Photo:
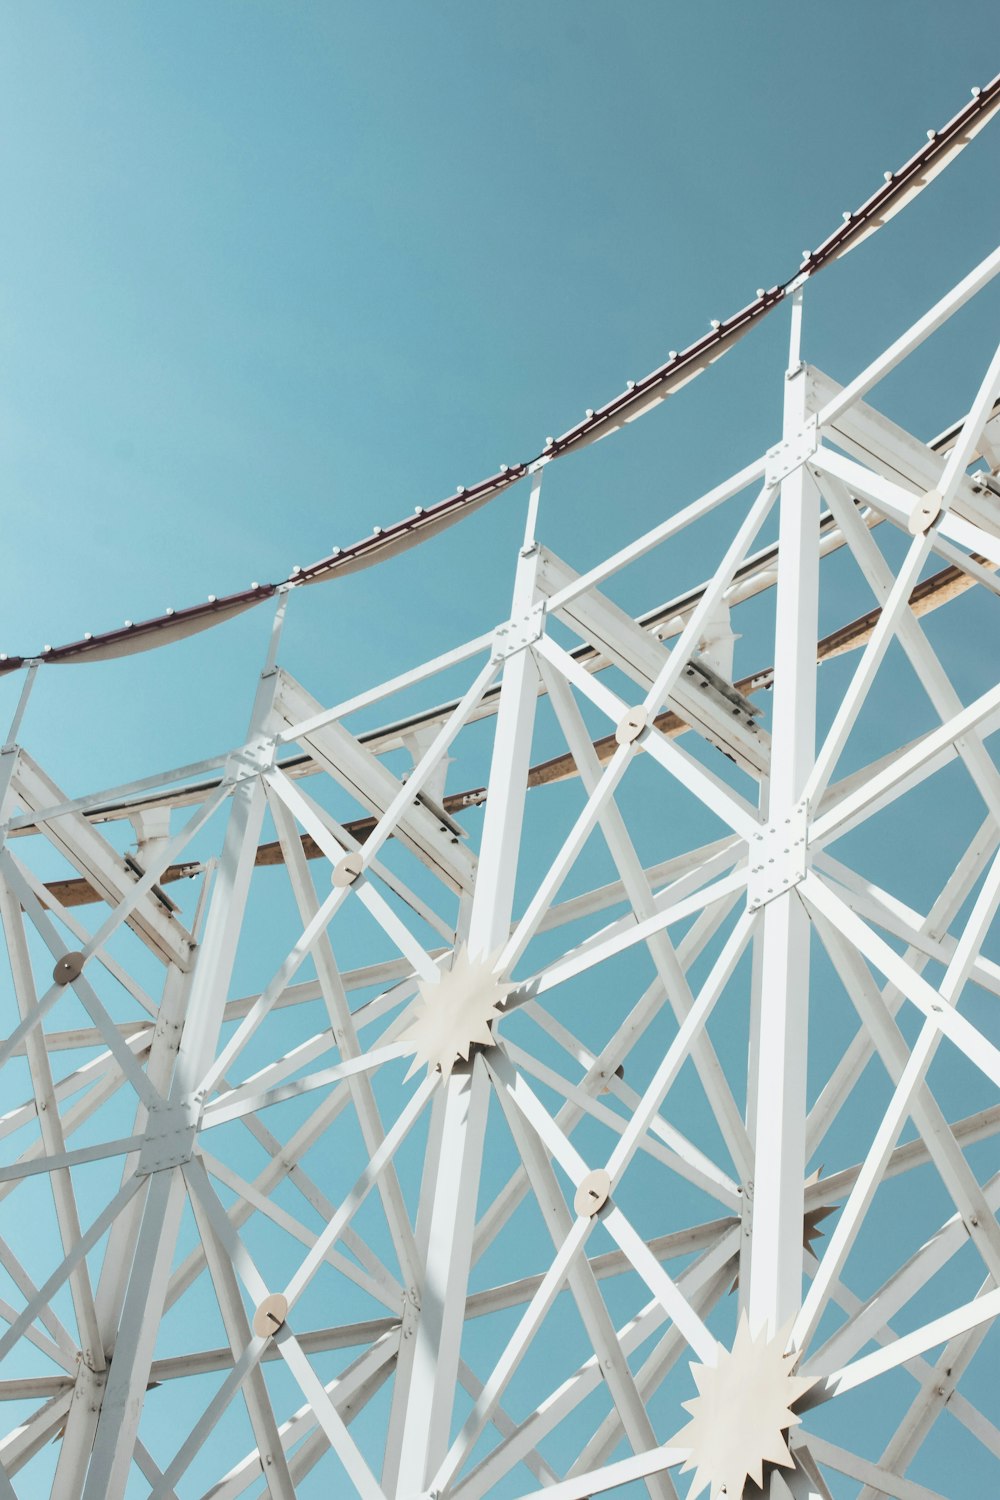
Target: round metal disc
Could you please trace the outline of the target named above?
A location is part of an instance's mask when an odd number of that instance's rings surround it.
[[[81,975],[87,957],[82,952],[74,951],[65,954],[58,960],[53,969],[53,979],[56,984],[64,986],[69,984]]]
[[[288,1310],[288,1300],[283,1294],[275,1293],[267,1296],[259,1305],[254,1314],[252,1325],[254,1333],[259,1337],[270,1337],[279,1329],[286,1319]]]
[[[594,1169],[583,1178],[577,1188],[574,1198],[574,1210],[581,1217],[594,1217],[607,1201],[611,1190],[611,1181],[606,1169]]]
[[[363,862],[360,853],[352,852],[344,856],[333,869],[332,876],[332,884],[338,888],[346,888],[353,884],[361,875],[363,868]]]
[[[638,706],[629,710],[619,723],[615,732],[615,737],[618,744],[622,746],[634,743],[647,726],[648,717],[644,707]]]
[[[909,517],[908,528],[911,534],[915,536],[924,534],[937,519],[940,514],[940,495],[933,490],[927,493],[922,500],[914,508]]]

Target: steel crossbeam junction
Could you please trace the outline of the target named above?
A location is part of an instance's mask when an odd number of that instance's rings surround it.
[[[77,1500],[354,1494],[373,1500],[623,1494],[956,1500],[1000,1481],[996,1322],[1000,1312],[1000,965],[995,920],[1000,898],[1000,584],[1000,354],[968,376],[967,410],[936,439],[910,433],[879,410],[879,382],[922,347],[1000,271],[998,250],[845,386],[805,361],[803,287],[791,291],[789,367],[774,374],[784,420],[741,471],[694,498],[668,497],[659,523],[600,563],[557,556],[545,527],[543,456],[523,477],[527,524],[512,566],[510,615],[467,643],[338,704],[318,699],[295,677],[280,640],[296,587],[282,586],[244,742],[216,759],[81,796],[55,785],[28,739],[31,672],[0,758],[0,914],[10,975],[4,994],[0,1190],[0,1494]],[[665,603],[642,597],[651,558],[675,591]]]

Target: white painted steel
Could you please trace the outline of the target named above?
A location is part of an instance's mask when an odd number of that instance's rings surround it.
[[[993,255],[846,387],[803,364],[803,289],[791,292],[792,330],[781,434],[764,455],[583,573],[544,546],[543,462],[534,467],[509,621],[332,707],[311,696],[279,659],[290,590],[281,591],[245,743],[220,756],[104,791],[68,798],[24,748],[32,668],[0,757],[0,915],[11,973],[0,1137],[13,1151],[0,1167],[1,1399],[21,1412],[0,1446],[0,1493],[84,1500],[260,1493],[287,1500],[316,1484],[371,1500],[473,1500],[501,1491],[571,1500],[636,1483],[660,1500],[684,1494],[683,1463],[712,1460],[671,1445],[695,1389],[688,1364],[726,1358],[738,1313],[783,1338],[813,1386],[791,1466],[768,1477],[769,1500],[838,1500],[845,1476],[870,1499],[924,1500],[923,1452],[956,1419],[987,1464],[1000,1464],[1000,1421],[974,1399],[976,1371],[995,1349],[1000,1273],[1000,1040],[993,1025],[1000,970],[990,945],[1000,900],[1000,686],[988,660],[956,677],[954,638],[921,618],[916,589],[934,552],[955,566],[962,598],[995,609],[1000,497],[968,472],[991,448],[1000,354],[938,453],[861,399],[1000,269]],[[882,825],[949,774],[986,815],[949,860],[930,829],[924,851],[935,872],[926,899],[845,849],[876,848]],[[486,1044],[457,1004],[451,1075],[408,1076],[413,1018],[443,1009],[457,953],[512,988]],[[815,643],[832,557],[872,595],[877,611],[848,647],[861,653],[839,700],[824,699]],[[698,573],[671,613],[635,617],[611,601],[630,567],[691,530],[702,541]],[[902,647],[930,727],[880,726],[892,748],[850,763]],[[848,1390],[907,1390],[864,1455],[825,1437],[825,1415]],[[922,1241],[883,1211],[886,1183],[933,1198],[938,1228]],[[738,612],[752,598],[775,642],[769,713],[747,700],[767,659]],[[182,852],[195,868],[198,901],[187,925],[158,882]],[[16,1209],[45,1184],[53,1229],[42,1249],[25,1248]],[[877,1223],[892,1268],[864,1299],[855,1247]],[[359,736],[343,720],[420,691],[426,708]],[[138,834],[139,869],[125,861],[103,826],[129,816]],[[271,1337],[252,1333],[252,1310],[275,1293],[288,1313]],[[55,866],[104,904],[92,922],[52,880]],[[849,1020],[842,1038],[820,1043],[832,987]],[[458,807],[445,781],[454,756],[477,791]],[[68,987],[52,979],[53,962],[80,951],[85,966]],[[177,1423],[172,1396],[201,1378],[204,1397]],[[927,491],[940,514],[916,537],[907,526]],[[611,1190],[577,1212],[574,1191],[588,1180]],[[277,836],[268,869],[257,864],[266,818]],[[976,1095],[959,1116],[948,1068]],[[355,879],[330,886],[345,854],[359,861]],[[955,1271],[964,1250],[977,1275],[963,1290]],[[191,806],[183,828],[170,828],[171,804]]]
[[[809,922],[794,886],[765,904],[759,934],[761,995],[756,1021],[756,1109],[747,1299],[751,1330],[775,1336],[797,1312],[801,1294],[801,1248],[804,1205],[806,1092],[810,950]],[[814,754],[819,584],[819,493],[804,461],[781,484],[778,575],[775,621],[775,694],[767,823],[775,828],[789,827],[800,802],[808,804],[807,781]],[[783,430],[789,441],[808,420],[806,372],[799,359],[803,293],[794,294],[791,346],[785,391]]]

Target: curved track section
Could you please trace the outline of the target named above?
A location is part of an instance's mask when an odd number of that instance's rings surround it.
[[[406,517],[293,572],[282,584],[253,584],[250,589],[140,621],[58,646],[47,644],[33,654],[0,653],[0,674],[20,669],[29,661],[59,664],[106,660],[154,649],[215,626],[272,596],[278,587],[321,582],[365,568],[425,541],[488,503],[540,465],[582,448],[640,417],[702,373],[787,297],[790,291],[857,246],[903,209],[954,159],[1000,109],[1000,73],[987,86],[973,89],[971,99],[941,130],[928,132],[928,141],[895,172],[886,172],[883,184],[803,259],[795,275],[769,289],[760,289],[755,300],[725,320],[713,321],[709,332],[638,381],[630,381],[626,389],[557,438],[550,438],[535,458],[503,467],[496,473]]]

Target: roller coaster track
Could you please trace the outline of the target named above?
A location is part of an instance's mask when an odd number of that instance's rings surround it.
[[[324,582],[367,568],[429,539],[484,506],[539,466],[583,448],[636,419],[678,391],[727,352],[804,281],[860,244],[915,198],[972,140],[1000,108],[1000,73],[983,88],[973,88],[971,100],[941,129],[928,131],[926,143],[894,172],[885,172],[883,184],[813,250],[806,253],[793,276],[767,289],[759,289],[755,299],[725,320],[713,320],[709,332],[680,351],[670,353],[667,361],[596,409],[558,437],[548,437],[540,453],[528,461],[501,466],[496,473],[429,506],[418,506],[411,514],[317,560],[276,583],[255,583],[246,589],[100,633],[91,633],[61,646],[44,645],[37,653],[0,653],[0,675],[34,663],[67,664],[107,660],[157,648],[215,626],[274,596],[279,589]]]

